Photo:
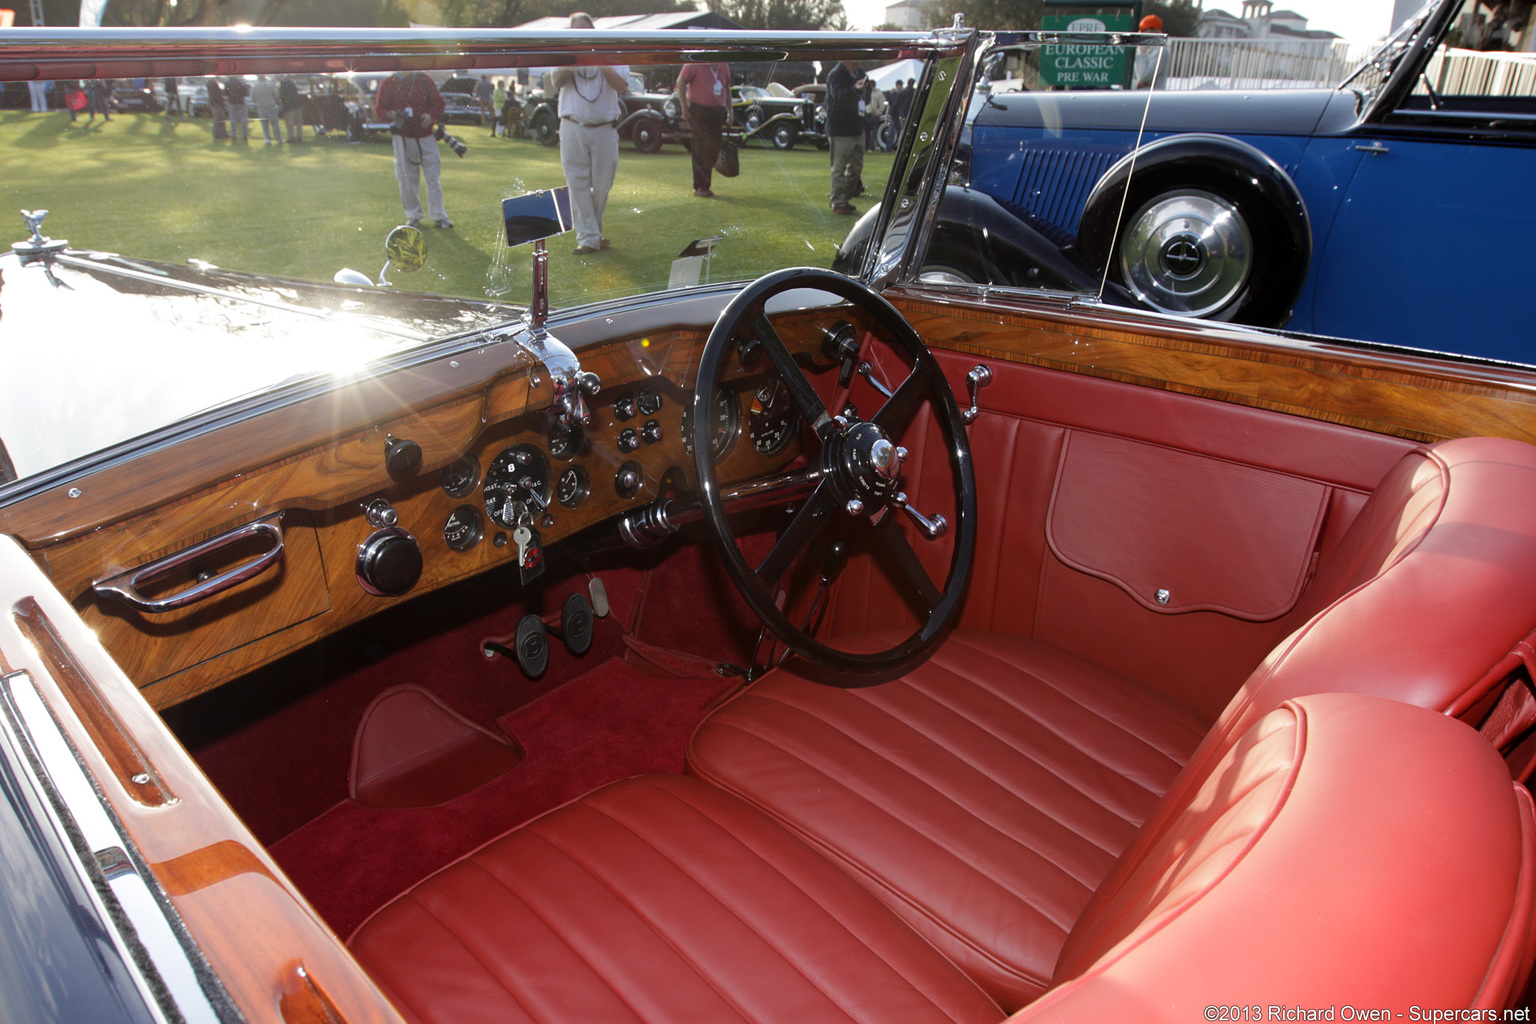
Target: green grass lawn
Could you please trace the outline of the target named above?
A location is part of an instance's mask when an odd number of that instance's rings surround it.
[[[324,281],[343,265],[377,276],[385,233],[403,219],[388,140],[351,144],[338,134],[293,145],[265,147],[255,121],[250,144],[212,140],[209,120],[169,122],[157,115],[120,115],[105,123],[70,125],[66,112],[39,115],[7,110],[0,118],[0,210],[48,208],[45,232],[79,246],[168,262],[201,259],[226,268]],[[552,300],[557,306],[665,288],[670,261],[694,238],[725,235],[710,272],[713,280],[749,278],[786,265],[828,266],[852,222],[828,210],[829,169],[826,151],[803,145],[785,153],[750,145],[742,151],[740,178],[715,178],[713,200],[693,198],[689,153],[676,144],[643,156],[625,142],[603,229],[614,247],[596,256],[573,256],[574,235],[550,240]],[[443,147],[444,200],[456,229],[425,228],[431,256],[423,272],[394,279],[404,289],[527,302],[531,245],[509,250],[502,241],[500,199],[563,182],[557,151],[526,140],[491,138],[486,128],[452,125],[471,150],[462,160]],[[865,162],[866,204],[882,192],[891,166],[890,154],[872,153]],[[20,217],[15,215],[8,240],[25,238]]]

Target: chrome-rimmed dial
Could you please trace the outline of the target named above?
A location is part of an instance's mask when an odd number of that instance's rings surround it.
[[[780,378],[774,377],[754,391],[748,412],[748,436],[755,450],[764,457],[777,455],[787,447],[797,433],[801,420],[787,387]]]
[[[577,465],[568,467],[560,474],[556,486],[556,496],[561,505],[569,509],[575,509],[585,502],[590,494],[590,476],[584,467]]]
[[[584,441],[584,434],[580,426],[567,426],[561,419],[554,419],[550,425],[546,434],[550,457],[560,461],[569,461],[579,454]]]
[[[519,516],[533,509],[544,508],[549,502],[551,490],[551,465],[546,455],[534,445],[518,444],[503,450],[493,461],[485,473],[484,500],[487,515],[495,522],[507,528],[517,527]]]
[[[475,547],[484,536],[484,517],[480,509],[473,505],[465,504],[455,509],[448,517],[443,528],[443,538],[449,548],[458,552],[465,552]]]
[[[454,498],[464,498],[473,493],[481,478],[479,463],[473,455],[466,455],[440,470],[440,484],[445,493]]]
[[[734,392],[720,387],[715,392],[711,405],[713,420],[710,436],[710,454],[716,462],[729,453],[740,431],[740,413],[738,400]],[[684,406],[681,424],[682,442],[687,456],[693,457],[693,427],[692,404]]]

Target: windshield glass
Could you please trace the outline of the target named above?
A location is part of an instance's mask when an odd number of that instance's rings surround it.
[[[547,239],[549,303],[556,316],[582,305],[750,279],[786,266],[831,267],[852,226],[884,196],[911,103],[897,116],[884,94],[923,92],[926,61],[889,48],[849,48],[847,64],[826,55],[701,59],[680,47],[668,57],[586,54],[564,70],[547,55],[510,57],[507,67],[420,73],[262,74],[51,82],[48,116],[0,115],[0,209],[48,212],[42,220],[12,215],[9,239],[36,255],[0,267],[0,301],[8,338],[31,337],[41,345],[6,345],[0,355],[0,434],[15,476],[26,477],[197,413],[295,380],[360,373],[430,343],[499,325],[518,325],[532,296],[534,242],[509,246],[501,204],[510,197],[570,185],[572,229]],[[418,227],[419,262],[385,254],[385,237],[406,223]]]
[[[1374,101],[1403,57],[1409,50],[1439,0],[1430,0],[1411,17],[1407,19],[1368,57],[1360,63],[1344,82],[1344,86],[1354,89],[1361,97],[1361,109],[1368,108]]]

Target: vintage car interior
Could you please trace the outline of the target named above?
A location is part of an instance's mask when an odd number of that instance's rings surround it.
[[[9,480],[0,484],[0,900],[0,1001],[7,1019],[202,1021],[1060,1021],[1317,1019],[1275,1012],[1442,1013],[1523,1008],[1536,947],[1536,815],[1526,783],[1536,759],[1536,369],[1138,313],[1074,292],[978,285],[919,274],[988,36],[961,29],[909,34],[387,32],[34,30],[0,51],[3,80],[629,64],[925,61],[918,102],[895,157],[864,172],[879,214],[847,276],[815,231],[847,232],[825,209],[826,157],[812,149],[743,153],[744,176],[814,165],[799,261],[731,262],[768,245],[717,208],[723,229],[619,285],[625,239],[672,230],[662,200],[618,191],[606,224],[615,253],[569,260],[569,197],[558,178],[516,183],[485,210],[458,212],[458,234],[389,231],[385,274],[307,271],[266,279],[143,235],[145,255],[110,252],[82,215],[53,240],[47,174],[6,175],[0,191],[28,214],[0,268],[0,365],[60,373],[0,417]],[[491,271],[529,281],[526,304],[471,295],[434,262],[462,252],[478,215],[498,240]],[[180,362],[207,376],[194,393],[127,388]],[[1158,40],[1040,38],[1040,46],[1155,46]],[[100,396],[83,380],[100,360],[125,393]],[[220,393],[209,350],[239,371]],[[19,352],[41,337],[58,346],[49,360]]]

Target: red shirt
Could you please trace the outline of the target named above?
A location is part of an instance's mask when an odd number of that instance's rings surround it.
[[[689,103],[703,106],[720,107],[728,106],[730,101],[730,71],[725,63],[687,64],[678,76],[677,86],[680,90],[687,85],[686,95]]]
[[[400,133],[404,137],[423,138],[433,134],[433,124],[441,118],[444,112],[444,102],[434,81],[424,72],[413,72],[407,79],[395,74],[381,82],[376,102],[377,116],[382,120],[391,120],[395,112],[411,108],[415,114]],[[424,113],[431,116],[424,123],[420,116]]]

